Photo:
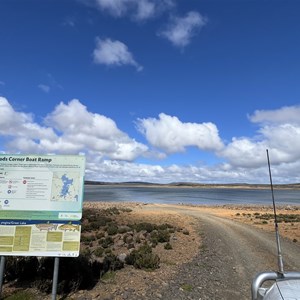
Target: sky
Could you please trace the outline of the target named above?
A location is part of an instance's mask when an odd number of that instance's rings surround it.
[[[138,181],[159,183],[182,182],[211,183],[269,183],[266,149],[269,149],[273,183],[295,183],[300,181],[300,0],[0,0],[0,153],[29,154],[80,154],[86,156],[86,179],[109,182]]]

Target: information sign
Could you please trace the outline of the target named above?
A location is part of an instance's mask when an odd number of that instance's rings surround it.
[[[81,227],[78,221],[69,222],[65,221],[50,221],[46,222],[42,221],[8,220],[2,220],[0,223],[0,256],[44,256],[67,257],[76,257],[79,255],[80,243],[80,237]]]
[[[82,210],[85,162],[85,156],[75,155],[6,155],[0,155],[0,219],[21,220],[80,220],[82,216]]]

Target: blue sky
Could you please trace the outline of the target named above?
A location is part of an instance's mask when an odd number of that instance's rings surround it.
[[[85,154],[87,158],[86,179],[106,181],[146,181],[166,183],[176,181],[223,183],[233,182],[268,183],[266,147],[270,152],[275,183],[300,182],[300,23],[299,18],[300,4],[298,0],[116,0],[1,0],[0,5],[0,147],[1,153]]]

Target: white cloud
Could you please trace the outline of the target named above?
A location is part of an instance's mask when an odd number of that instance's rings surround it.
[[[100,9],[107,12],[116,17],[123,17],[128,16],[135,20],[140,21],[144,21],[155,16],[162,11],[170,8],[174,5],[172,0],[95,0],[96,6]]]
[[[51,88],[47,85],[43,84],[39,84],[38,87],[40,89],[44,92],[47,93],[49,93],[50,89]]]
[[[250,121],[257,123],[261,126],[258,130],[258,136],[251,138],[244,137],[240,138],[233,138],[231,143],[222,151],[219,154],[228,160],[231,164],[235,166],[251,168],[260,166],[266,164],[266,149],[269,149],[272,159],[272,164],[277,164],[292,163],[300,160],[300,106],[290,106],[275,110],[257,111],[249,117]]]
[[[191,38],[203,27],[207,24],[207,18],[203,16],[199,13],[194,11],[190,11],[183,17],[172,17],[171,22],[167,25],[166,29],[159,32],[159,35],[167,39],[174,45],[178,47],[185,47],[191,42]]]
[[[5,98],[0,97],[0,135],[5,136],[10,138],[9,142],[5,145],[9,152],[50,153],[64,153],[75,154],[81,152],[88,153],[96,153],[98,157],[104,157],[114,159],[131,161],[147,152],[148,147],[132,139],[125,133],[119,130],[114,121],[102,115],[89,112],[84,105],[81,104],[79,100],[72,100],[67,104],[61,103],[45,118],[45,122],[48,127],[41,126],[33,121],[33,116],[25,113],[16,112]]]
[[[126,13],[127,9],[127,6],[129,2],[128,0],[96,0],[96,2],[99,8],[109,11],[112,14],[116,16],[121,16]]]
[[[161,113],[158,119],[151,118],[145,119],[139,119],[138,124],[138,129],[144,134],[148,141],[150,143],[154,146],[163,150],[169,153],[182,152],[189,146],[197,146],[198,148],[203,150],[214,151],[222,149],[223,145],[218,133],[217,127],[212,123],[204,123],[200,124],[196,123],[182,123],[177,117],[171,116]]]
[[[127,46],[123,43],[119,41],[115,40],[107,39],[103,40],[97,37],[96,42],[96,48],[94,49],[93,56],[94,63],[98,64],[113,65],[117,66],[130,65],[136,67],[137,71],[142,71],[143,67],[137,63],[134,59],[132,55],[129,51]]]
[[[146,0],[140,0],[138,1],[137,2],[137,6],[136,19],[140,20],[144,20],[147,19],[155,14],[155,5],[153,2]]]
[[[151,145],[167,153],[158,153],[162,159],[164,154],[184,151],[187,147],[195,146],[202,150],[210,151],[219,155],[220,161],[213,165],[202,164],[184,165],[178,163],[169,165],[165,164],[155,164],[155,156],[151,154],[147,146],[131,138],[124,132],[120,130],[114,120],[100,114],[91,112],[80,101],[75,99],[67,103],[60,103],[44,119],[43,125],[38,124],[34,119],[34,115],[16,111],[5,97],[0,97],[0,135],[2,142],[0,152],[74,154],[83,153],[87,156],[86,178],[91,180],[118,181],[177,182],[181,181],[200,182],[233,182],[264,183],[268,182],[268,172],[266,154],[267,147],[270,154],[274,183],[300,182],[300,125],[296,122],[289,122],[285,116],[286,111],[294,111],[294,107],[287,107],[273,111],[277,118],[265,117],[260,119],[262,123],[254,137],[235,137],[226,146],[222,143],[218,130],[213,123],[196,123],[182,122],[178,118],[162,114],[157,118],[139,119],[137,125]],[[148,158],[151,164],[136,162],[141,158]],[[272,123],[265,124],[265,119],[272,119]],[[292,120],[298,119],[294,116]]]
[[[59,131],[64,142],[68,142],[71,144],[80,146],[82,150],[87,149],[90,151],[97,152],[104,156],[114,159],[127,160],[133,160],[148,150],[146,146],[128,137],[128,135],[118,129],[114,121],[102,115],[94,113],[88,112],[86,107],[79,102],[81,101],[74,99],[67,104],[61,103],[57,106],[53,112],[47,116],[46,120],[47,124]],[[60,147],[58,144],[57,151]]]
[[[47,128],[39,125],[33,122],[33,115],[15,111],[6,98],[0,96],[0,135],[4,136],[17,137],[25,137],[29,139],[47,139],[51,141],[55,138],[55,133],[51,128]]]
[[[234,167],[229,164],[223,164],[212,166],[201,166],[181,165],[175,164],[168,166],[142,164],[131,162],[127,162],[108,160],[98,161],[90,157],[87,164],[87,177],[91,180],[121,182],[128,181],[138,181],[163,183],[178,182],[222,183],[268,183],[269,178],[267,165],[250,169],[246,168],[238,168]],[[274,183],[282,183],[299,182],[300,178],[299,172],[300,162],[291,165],[285,164],[272,167]]]
[[[276,123],[280,124],[285,123],[293,123],[300,124],[300,105],[296,105],[298,106],[289,106],[283,107],[279,109],[273,110],[256,110],[253,115],[250,115],[249,118],[252,122],[257,123]]]

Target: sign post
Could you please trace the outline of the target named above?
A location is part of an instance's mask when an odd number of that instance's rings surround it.
[[[0,297],[2,293],[3,280],[4,276],[5,260],[5,256],[1,256],[0,267]]]
[[[59,258],[57,257],[55,257],[54,266],[53,278],[52,287],[52,300],[56,300],[57,288],[58,280],[59,264]]]

